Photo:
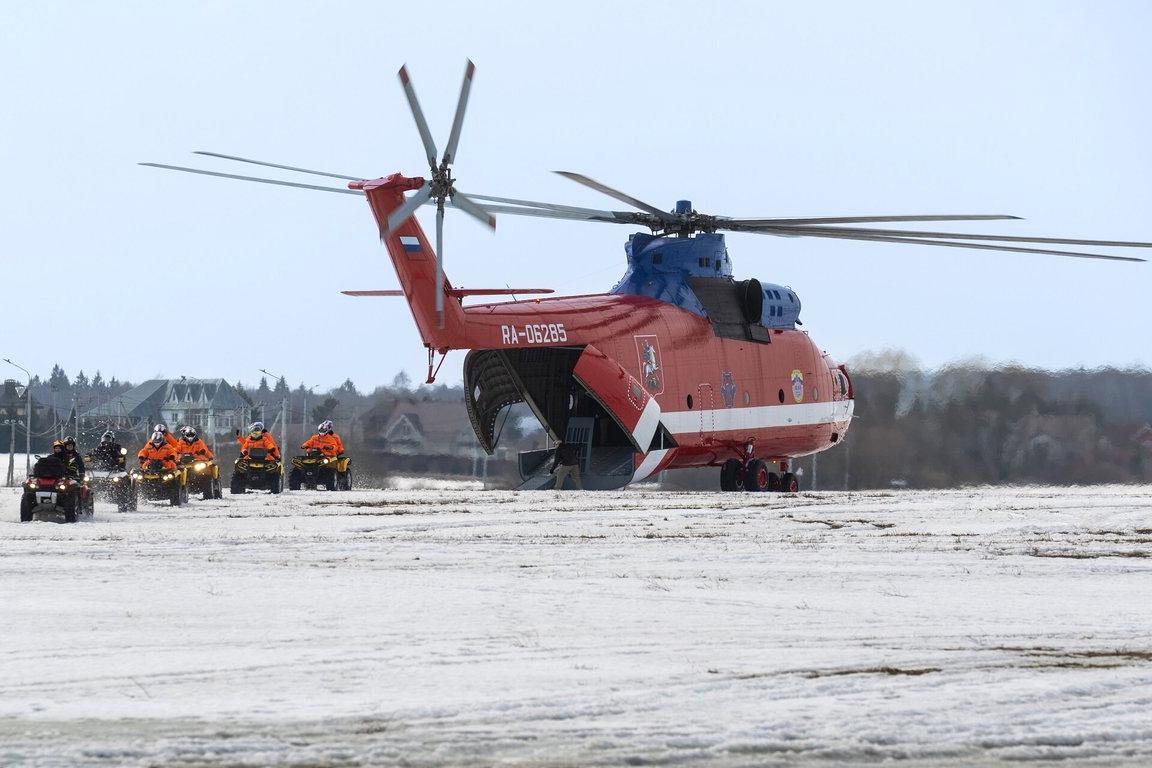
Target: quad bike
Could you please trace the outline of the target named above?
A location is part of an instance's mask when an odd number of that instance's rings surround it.
[[[169,501],[172,507],[188,503],[188,474],[186,469],[182,467],[175,468],[165,467],[162,460],[149,460],[141,469],[132,472],[139,492],[145,499],[159,501]]]
[[[39,459],[33,469],[32,476],[25,481],[20,506],[21,522],[40,521],[71,523],[76,522],[78,514],[92,516],[94,508],[94,501],[88,487],[61,470],[59,462],[49,462]]]
[[[197,458],[191,454],[182,454],[179,460],[179,466],[187,472],[189,493],[200,493],[203,500],[219,499],[223,498],[221,482],[219,478],[219,468],[215,461]]]
[[[268,451],[264,448],[250,448],[235,461],[233,473],[230,483],[230,492],[235,495],[246,493],[250,489],[265,489],[276,495],[282,491],[282,466],[279,460],[268,456]]]
[[[121,448],[121,455],[112,459],[91,454],[85,457],[88,469],[87,478],[93,494],[106,496],[109,501],[116,504],[120,512],[135,511],[138,505],[138,491],[134,477],[125,467],[125,450]]]
[[[330,457],[326,456],[318,449],[313,448],[308,451],[306,455],[293,457],[293,468],[289,475],[289,490],[299,490],[303,487],[314,491],[320,484],[330,491],[351,489],[350,458],[342,456]]]

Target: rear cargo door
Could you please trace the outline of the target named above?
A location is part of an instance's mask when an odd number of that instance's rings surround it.
[[[636,451],[646,453],[659,426],[661,413],[658,403],[632,375],[628,373],[620,363],[609,357],[594,346],[587,345],[573,369],[573,375],[614,419],[629,437]]]

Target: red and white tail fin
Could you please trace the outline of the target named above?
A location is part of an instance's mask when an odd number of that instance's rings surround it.
[[[464,314],[461,304],[452,297],[452,286],[445,276],[437,286],[437,262],[435,252],[414,215],[390,229],[389,218],[406,203],[404,192],[422,189],[426,182],[422,177],[410,178],[395,174],[371,181],[349,183],[350,188],[363,190],[367,197],[384,243],[392,260],[403,294],[409,305],[422,340],[426,346],[437,350],[462,347],[464,340]],[[443,322],[438,316],[436,304],[443,302]]]

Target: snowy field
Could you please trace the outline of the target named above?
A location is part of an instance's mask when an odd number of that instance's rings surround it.
[[[795,496],[634,491],[566,494],[411,488],[332,494],[317,492],[232,497],[179,509],[149,504],[126,515],[100,503],[95,520],[74,525],[18,524],[16,490],[0,491],[0,766],[707,765],[858,765],[894,760],[903,765],[1152,764],[1152,486],[1067,489],[978,489],[950,492],[807,493]]]

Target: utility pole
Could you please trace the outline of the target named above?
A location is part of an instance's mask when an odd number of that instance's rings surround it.
[[[6,485],[10,487],[14,485],[14,459],[15,437],[15,431],[18,421],[13,415],[2,423],[10,425],[10,435],[9,458],[6,481]]]
[[[289,401],[288,398],[287,387],[285,387],[286,391],[281,403],[281,438],[286,444],[288,436],[287,418]],[[278,381],[283,378],[264,369],[258,369],[263,373],[272,377]]]
[[[302,416],[301,421],[301,442],[305,441],[308,437],[307,418],[307,404],[308,394],[315,385],[306,387],[301,382],[301,387],[303,391]]]
[[[31,373],[26,369],[5,357],[4,362],[5,362],[23,371],[28,378],[28,380],[25,391],[27,400],[26,401],[25,426],[26,436],[25,454],[26,456],[26,477],[30,475],[30,455],[31,457],[30,443],[32,431],[32,404]],[[17,393],[19,397],[19,389]]]

